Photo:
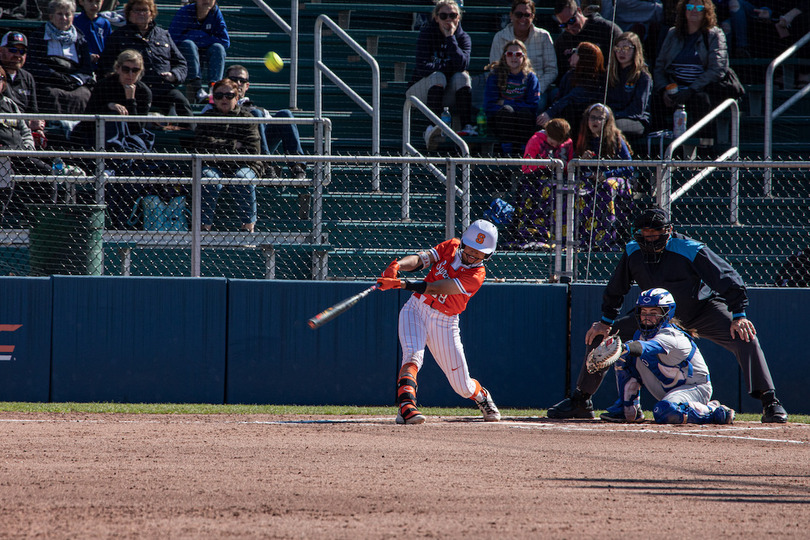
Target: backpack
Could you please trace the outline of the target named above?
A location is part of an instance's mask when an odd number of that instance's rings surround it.
[[[186,209],[186,198],[182,196],[176,196],[164,201],[159,195],[146,195],[138,198],[127,223],[131,226],[137,226],[139,209],[143,219],[143,230],[152,231],[188,231],[189,227]]]

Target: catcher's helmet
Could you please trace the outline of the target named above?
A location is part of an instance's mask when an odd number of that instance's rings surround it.
[[[645,261],[650,262],[658,262],[660,255],[667,243],[670,237],[671,228],[671,222],[668,214],[664,209],[658,208],[651,208],[644,211],[635,218],[633,225],[633,235],[634,239],[638,244],[645,256]],[[650,229],[654,229],[662,231],[658,238],[653,241],[646,240],[642,232],[645,228]]]
[[[660,288],[654,288],[643,291],[637,299],[635,313],[636,320],[642,336],[648,339],[652,337],[662,328],[668,326],[675,313],[676,305],[674,298],[666,289]],[[642,323],[641,316],[641,308],[648,308],[655,307],[661,308],[662,316],[658,323],[653,326],[647,326]]]
[[[489,221],[479,219],[471,224],[461,237],[461,245],[462,249],[467,246],[482,252],[489,258],[495,251],[497,247],[498,233],[497,227]]]

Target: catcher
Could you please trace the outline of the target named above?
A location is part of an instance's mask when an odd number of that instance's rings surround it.
[[[735,411],[715,401],[711,401],[712,387],[707,366],[691,335],[680,327],[675,317],[676,301],[666,289],[654,288],[641,293],[636,303],[635,316],[638,326],[632,341],[622,343],[618,335],[607,338],[587,357],[586,369],[593,374],[614,363],[623,415],[607,412],[601,415],[602,420],[614,422],[642,422],[645,418],[640,406],[640,390],[645,386],[658,401],[653,410],[655,422],[662,424],[732,424]]]
[[[498,232],[496,226],[485,220],[478,220],[471,224],[460,240],[456,238],[445,241],[431,249],[393,261],[377,281],[381,289],[406,289],[414,293],[400,311],[398,329],[403,355],[398,379],[397,400],[399,408],[396,424],[420,424],[425,422],[425,417],[416,407],[417,372],[423,364],[425,347],[429,346],[432,353],[454,390],[463,397],[472,399],[481,411],[485,421],[500,421],[501,415],[490,394],[477,380],[470,377],[459,329],[459,315],[466,307],[468,301],[480,288],[485,278],[484,261],[493,254],[497,246]],[[397,278],[400,271],[416,271],[425,268],[430,268],[425,280],[406,280]]]

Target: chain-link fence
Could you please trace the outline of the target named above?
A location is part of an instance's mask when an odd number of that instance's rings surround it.
[[[206,154],[195,152],[193,137],[183,152],[120,153],[102,152],[0,152],[3,170],[0,205],[0,275],[92,274],[146,276],[221,276],[237,278],[319,279],[372,279],[395,257],[425,249],[462,232],[468,223],[483,216],[498,223],[501,235],[498,254],[487,263],[490,278],[512,281],[554,281],[563,278],[595,282],[606,281],[631,236],[630,217],[639,209],[665,202],[670,206],[676,230],[704,242],[732,262],[750,285],[772,285],[789,257],[810,245],[810,189],[804,179],[810,165],[800,162],[769,163],[702,160],[700,147],[694,160],[672,160],[671,186],[665,198],[661,181],[668,162],[652,160],[630,162],[573,160],[563,175],[558,162],[513,159],[401,156],[328,156],[328,122],[324,123],[326,135],[320,156]],[[289,167],[296,162],[305,165],[305,173],[296,179]]]

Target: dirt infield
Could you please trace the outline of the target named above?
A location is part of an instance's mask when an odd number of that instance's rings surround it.
[[[810,425],[741,423],[730,426],[611,425],[594,421],[563,422],[534,418],[518,418],[491,425],[471,418],[431,418],[422,426],[396,426],[392,417],[321,418],[219,415],[0,414],[1,538],[406,538],[699,538],[740,537],[807,538],[810,511]]]

